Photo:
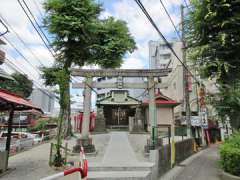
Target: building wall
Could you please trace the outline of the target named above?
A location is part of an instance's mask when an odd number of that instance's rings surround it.
[[[158,106],[157,111],[157,119],[158,125],[170,125],[172,120],[173,120],[172,110],[173,109],[168,107],[164,108],[164,107],[159,108]]]
[[[150,68],[155,69],[159,69],[164,68],[168,65],[169,68],[172,68],[172,72],[166,77],[162,77],[161,79],[163,83],[167,83],[168,87],[165,89],[161,89],[161,92],[165,95],[181,103],[183,103],[182,104],[176,107],[174,111],[175,112],[175,116],[183,116],[181,115],[185,110],[184,94],[183,67],[179,61],[174,55],[167,47],[162,41],[150,41],[149,44],[149,58]],[[199,111],[198,110],[197,101],[197,88],[196,84],[191,83],[194,81],[190,78],[189,77],[192,91],[191,91],[189,95],[190,97],[190,102],[191,110],[195,112]],[[172,41],[171,43],[172,47],[180,59],[182,59],[182,43],[178,41]],[[166,55],[166,54],[170,55],[168,59],[165,59],[161,58],[161,55]]]
[[[55,96],[52,92],[48,91],[47,93],[45,89],[44,91],[38,88],[35,88],[32,93],[30,97],[30,101],[35,105],[41,108],[44,112],[45,113],[52,115],[52,114],[54,110],[54,106]]]
[[[156,112],[157,120],[157,124],[160,125],[171,125],[171,121],[173,120],[172,107],[157,107]],[[150,131],[151,129],[151,123],[149,119],[149,113],[148,106],[145,110],[145,117],[147,121],[146,120],[147,124],[147,130]]]

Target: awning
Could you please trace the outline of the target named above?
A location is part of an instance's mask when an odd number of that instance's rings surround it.
[[[14,110],[28,110],[33,109],[37,110],[41,112],[43,112],[40,108],[35,106],[30,102],[26,100],[20,96],[19,96],[4,89],[0,89],[0,111],[8,110],[10,109],[10,105],[12,105],[14,106]]]

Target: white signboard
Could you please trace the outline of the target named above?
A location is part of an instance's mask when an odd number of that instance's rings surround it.
[[[201,114],[198,116],[191,116],[191,125],[194,126],[201,127],[201,126],[205,128],[209,127],[208,126],[208,124],[205,114]],[[186,118],[182,124],[184,125],[188,124],[186,122]]]

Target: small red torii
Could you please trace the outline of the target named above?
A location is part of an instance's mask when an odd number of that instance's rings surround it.
[[[79,112],[79,114],[78,114],[73,117],[74,123],[74,131],[76,132],[80,132],[81,134],[82,130],[83,114],[84,114],[83,112]],[[92,131],[94,130],[95,124],[95,119],[96,117],[95,112],[92,111],[90,114],[89,126],[89,130]]]

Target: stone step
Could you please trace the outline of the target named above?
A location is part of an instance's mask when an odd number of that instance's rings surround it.
[[[154,165],[153,163],[143,162],[138,162],[140,163],[124,164],[113,164],[95,163],[90,163],[88,168],[90,172],[91,171],[151,171]]]
[[[88,174],[88,180],[151,180],[151,175],[150,171],[104,171],[100,172],[92,171],[91,173],[91,170]]]

